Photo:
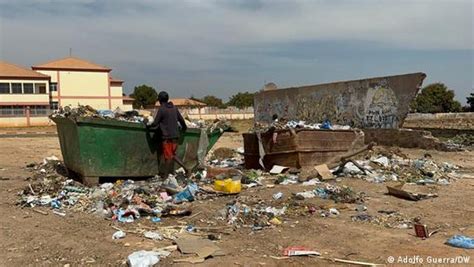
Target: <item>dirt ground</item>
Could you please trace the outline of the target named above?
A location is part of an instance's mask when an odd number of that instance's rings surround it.
[[[337,264],[318,257],[292,257],[288,259],[275,259],[270,256],[281,256],[283,247],[292,246],[308,246],[320,252],[323,257],[387,264],[388,257],[393,256],[396,262],[406,256],[410,258],[419,255],[428,264],[429,256],[439,258],[462,256],[471,256],[470,262],[474,264],[474,251],[450,247],[443,243],[454,234],[474,236],[474,181],[473,177],[458,180],[447,186],[430,185],[428,190],[438,192],[438,198],[412,202],[386,195],[386,184],[375,184],[357,179],[346,178],[336,184],[352,186],[354,190],[366,192],[368,199],[365,204],[369,214],[376,215],[378,210],[396,210],[411,218],[420,217],[431,229],[440,228],[440,232],[425,240],[415,237],[413,229],[394,229],[368,223],[351,221],[350,215],[355,215],[354,205],[338,206],[341,213],[338,217],[324,218],[316,214],[287,214],[282,225],[254,232],[249,228],[230,229],[230,234],[224,234],[217,243],[227,255],[208,259],[200,265],[211,266],[292,266]],[[33,138],[0,138],[0,193],[1,197],[0,208],[0,266],[55,265],[107,265],[115,266],[124,264],[128,255],[134,251],[172,245],[171,241],[152,241],[129,233],[124,239],[112,240],[111,236],[115,231],[112,226],[129,227],[90,214],[69,212],[63,217],[55,215],[45,208],[49,215],[38,214],[31,209],[16,207],[17,193],[29,183],[24,179],[32,174],[24,167],[30,162],[39,162],[45,157],[53,155],[61,156],[57,137],[37,137]],[[225,222],[216,220],[217,212],[237,196],[225,196],[212,200],[196,201],[192,203],[193,212],[202,214],[192,218],[164,219],[159,226],[190,223],[196,226],[226,226]],[[243,191],[239,197],[260,198],[270,205],[279,207],[288,202],[292,193],[312,189],[299,185],[277,185],[273,188],[255,187]],[[447,161],[461,166],[463,173],[474,175],[474,152],[443,152],[412,149],[401,149],[411,157],[417,158],[428,152],[439,162]],[[216,146],[235,148],[243,146],[240,133],[225,133]],[[301,202],[315,205],[335,205],[333,201],[316,198]],[[172,264],[172,259],[181,257],[179,251],[159,263],[165,266]],[[285,197],[273,201],[272,194],[282,191]],[[155,227],[148,219],[139,222],[146,227]],[[175,264],[182,267],[186,264]]]

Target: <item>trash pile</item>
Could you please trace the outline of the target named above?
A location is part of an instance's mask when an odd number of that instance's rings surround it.
[[[314,130],[318,129],[333,130],[349,130],[352,128],[348,125],[334,125],[328,120],[323,121],[325,122],[319,123],[312,123],[300,120],[301,121],[291,120],[288,121],[282,118],[280,119],[275,119],[272,124],[265,123],[261,123],[257,122],[254,126],[255,127],[249,131],[252,132],[266,132],[272,129],[276,130],[291,129],[310,129]]]
[[[217,219],[225,221],[230,225],[237,227],[251,227],[252,231],[257,231],[273,225],[278,225],[282,224],[281,217],[285,214],[287,207],[285,206],[278,208],[266,205],[264,200],[257,198],[252,199],[242,198],[242,199],[233,201],[227,204],[225,209],[218,211]]]
[[[225,147],[221,147],[211,150],[206,156],[206,161],[208,166],[220,168],[230,168],[241,169],[244,163],[243,153],[243,148],[236,149],[232,149]]]
[[[414,229],[420,218],[412,218],[396,210],[387,210],[369,211],[365,205],[368,198],[364,192],[358,192],[348,186],[338,184],[343,178],[354,177],[377,183],[392,181],[402,182],[401,186],[387,186],[390,195],[414,201],[437,196],[433,194],[421,194],[411,193],[402,189],[403,184],[411,183],[415,186],[431,184],[446,185],[456,178],[458,167],[445,162],[440,164],[432,160],[430,155],[426,154],[423,158],[412,160],[399,153],[388,151],[370,151],[357,160],[344,161],[331,170],[324,164],[313,167],[316,171],[315,175],[309,179],[300,180],[302,170],[275,165],[270,172],[259,170],[242,170],[240,153],[222,151],[226,155],[232,154],[233,158],[220,157],[209,161],[209,165],[196,172],[190,177],[185,176],[184,170],[180,170],[163,181],[159,176],[143,181],[121,180],[104,183],[94,187],[87,187],[67,177],[67,171],[62,162],[56,157],[48,157],[39,164],[28,164],[27,168],[33,172],[28,185],[19,194],[19,200],[17,204],[23,207],[48,207],[54,215],[65,217],[71,212],[83,212],[90,213],[121,224],[125,224],[137,228],[132,231],[114,227],[118,230],[112,235],[112,239],[123,239],[129,231],[154,241],[173,240],[176,246],[150,251],[136,251],[127,258],[131,266],[140,266],[142,262],[156,263],[170,255],[172,251],[179,249],[183,255],[189,252],[196,256],[174,259],[173,262],[203,262],[207,257],[224,255],[220,248],[211,241],[222,237],[211,234],[205,239],[199,229],[206,229],[224,227],[249,229],[251,234],[288,225],[292,227],[297,223],[292,219],[304,216],[317,216],[325,218],[338,217],[349,208],[355,206],[349,220],[355,223],[368,223],[394,229]],[[198,227],[189,223],[185,225],[161,226],[160,223],[168,217],[194,216],[190,201],[213,200],[220,196],[234,196],[225,200],[224,208],[215,210],[214,217],[199,220],[209,227]],[[311,189],[288,193],[282,189],[265,198],[258,194],[239,194],[243,188],[254,188],[259,193],[261,188],[273,188],[281,185],[304,186]],[[133,224],[145,219],[155,227],[145,227],[140,223]],[[199,239],[187,237],[183,239],[183,234],[198,234]],[[316,253],[309,249],[300,249],[298,253]],[[48,214],[41,209],[34,209],[38,212]],[[200,249],[201,245],[208,248]]]
[[[97,110],[88,105],[78,105],[77,107],[67,106],[61,107],[53,112],[50,116],[50,118],[58,118],[56,117],[69,118],[75,120],[80,117],[100,118],[105,119],[112,119],[116,120],[132,122],[136,123],[151,122],[153,121],[153,117],[149,111],[144,110],[136,111],[138,110],[124,111],[117,107],[114,111],[110,110]]]
[[[359,204],[364,202],[365,193],[363,192],[355,193],[350,187],[344,186],[340,186],[324,183],[322,187],[318,187],[312,191],[308,191],[300,192],[295,194],[295,198],[300,200],[312,198],[317,197],[324,199],[330,199],[337,203],[355,203]]]
[[[461,135],[457,135],[452,138],[448,139],[445,143],[445,144],[449,150],[462,150],[466,149],[470,150],[474,149],[474,135],[470,134],[459,134]]]
[[[56,215],[65,216],[67,210],[94,213],[100,216],[116,221],[128,223],[133,222],[141,217],[146,216],[153,222],[159,222],[161,217],[190,215],[191,211],[187,207],[185,202],[193,201],[197,197],[199,189],[194,182],[182,180],[184,187],[179,185],[175,177],[171,176],[165,181],[154,178],[146,181],[119,180],[114,183],[104,183],[95,187],[87,187],[80,183],[66,177],[65,168],[62,163],[55,157],[48,157],[39,165],[31,164],[27,166],[34,174],[29,185],[19,193],[20,197],[18,205],[31,207],[40,206],[50,207]]]
[[[353,177],[362,178],[370,182],[381,183],[388,181],[398,181],[407,183],[428,184],[436,184],[445,185],[449,184],[451,180],[456,179],[458,175],[456,172],[459,168],[452,164],[445,162],[439,164],[433,161],[430,155],[426,155],[422,158],[414,160],[394,154],[387,156],[380,154],[375,154],[363,160],[348,161],[345,165],[332,171],[341,177]]]
[[[355,215],[351,216],[352,221],[357,222],[366,222],[371,223],[376,225],[380,225],[388,228],[403,229],[411,229],[418,219],[419,218],[410,218],[399,212],[394,210],[379,210],[378,215],[374,216],[370,215],[366,212],[361,210]]]
[[[69,118],[75,120],[81,117],[98,118],[112,120],[126,121],[136,123],[144,123],[148,125],[152,125],[154,118],[152,112],[145,110],[138,110],[122,111],[119,107],[112,111],[113,110],[97,110],[88,105],[78,105],[77,107],[67,106],[61,107],[50,115],[50,118]],[[186,123],[189,128],[196,128],[207,129],[208,132],[212,132],[216,130],[224,131],[230,129],[230,122],[223,120],[206,121],[200,120],[190,121],[189,119]]]
[[[216,130],[220,130],[222,131],[227,130],[232,128],[230,122],[226,120],[221,120],[217,119],[212,121],[207,120],[192,120],[186,117],[185,122],[186,120],[186,125],[190,128],[204,128],[208,129],[209,132],[212,132]]]

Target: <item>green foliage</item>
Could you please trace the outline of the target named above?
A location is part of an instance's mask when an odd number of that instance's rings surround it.
[[[457,112],[461,111],[461,104],[453,98],[455,95],[453,90],[449,90],[443,83],[435,83],[427,86],[423,88],[421,92],[415,99],[411,104],[411,108],[417,112],[424,113],[434,113],[453,112]]]
[[[231,97],[227,104],[227,106],[234,106],[238,108],[244,108],[253,106],[253,101],[255,94],[256,93],[248,93],[250,92],[241,93],[239,92]]]
[[[146,85],[142,84],[144,85],[137,86],[135,87],[133,92],[130,96],[134,98],[133,107],[134,108],[136,109],[141,108],[152,105],[154,106],[157,100],[158,96],[157,92],[156,91],[153,87]]]
[[[222,99],[216,97],[211,95],[206,95],[208,96],[205,96],[201,99],[197,99],[197,100],[202,102],[206,104],[207,106],[220,108],[224,108],[226,107],[222,100]]]
[[[467,100],[468,107],[470,112],[474,112],[474,93],[470,93],[470,94],[471,95],[466,98]]]

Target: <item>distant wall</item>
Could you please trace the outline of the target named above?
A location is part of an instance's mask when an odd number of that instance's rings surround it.
[[[463,113],[437,113],[433,114],[417,113],[412,113],[408,115],[404,122],[403,126],[404,128],[425,129],[445,129],[468,130],[474,130],[474,112],[467,112]]]
[[[215,113],[213,114],[200,114],[202,115],[196,114],[188,114],[187,116],[191,119],[212,120],[217,119],[236,120],[249,119],[253,119],[255,114],[251,113]]]
[[[438,139],[432,136],[432,134],[428,131],[421,130],[403,129],[363,129],[365,136],[365,143],[375,142],[377,145],[388,146],[395,146],[408,148],[434,149],[439,150],[447,150],[446,146]]]
[[[54,125],[54,123],[47,117],[30,117],[29,120],[25,117],[4,117],[0,118],[0,127],[19,127],[40,126],[45,126]]]

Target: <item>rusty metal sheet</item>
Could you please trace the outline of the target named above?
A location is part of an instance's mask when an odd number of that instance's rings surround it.
[[[263,148],[265,154],[263,158],[264,168],[270,169],[275,165],[279,165],[298,168],[317,165],[325,163],[334,158],[360,147],[364,145],[364,134],[358,130],[316,130],[302,129],[294,131],[294,135],[288,130],[279,130],[276,138],[276,142],[273,141],[273,133],[267,132],[261,134],[261,141]],[[258,169],[261,167],[259,163],[260,158],[259,141],[256,133],[243,133],[244,147],[245,169]]]
[[[339,82],[281,89],[261,92],[256,95],[254,99],[255,122],[271,122],[273,113],[290,120],[304,120],[310,122],[321,122],[328,118],[334,124],[348,125],[359,128],[400,128],[409,110],[409,105],[419,90],[426,75],[422,73],[407,74]]]

